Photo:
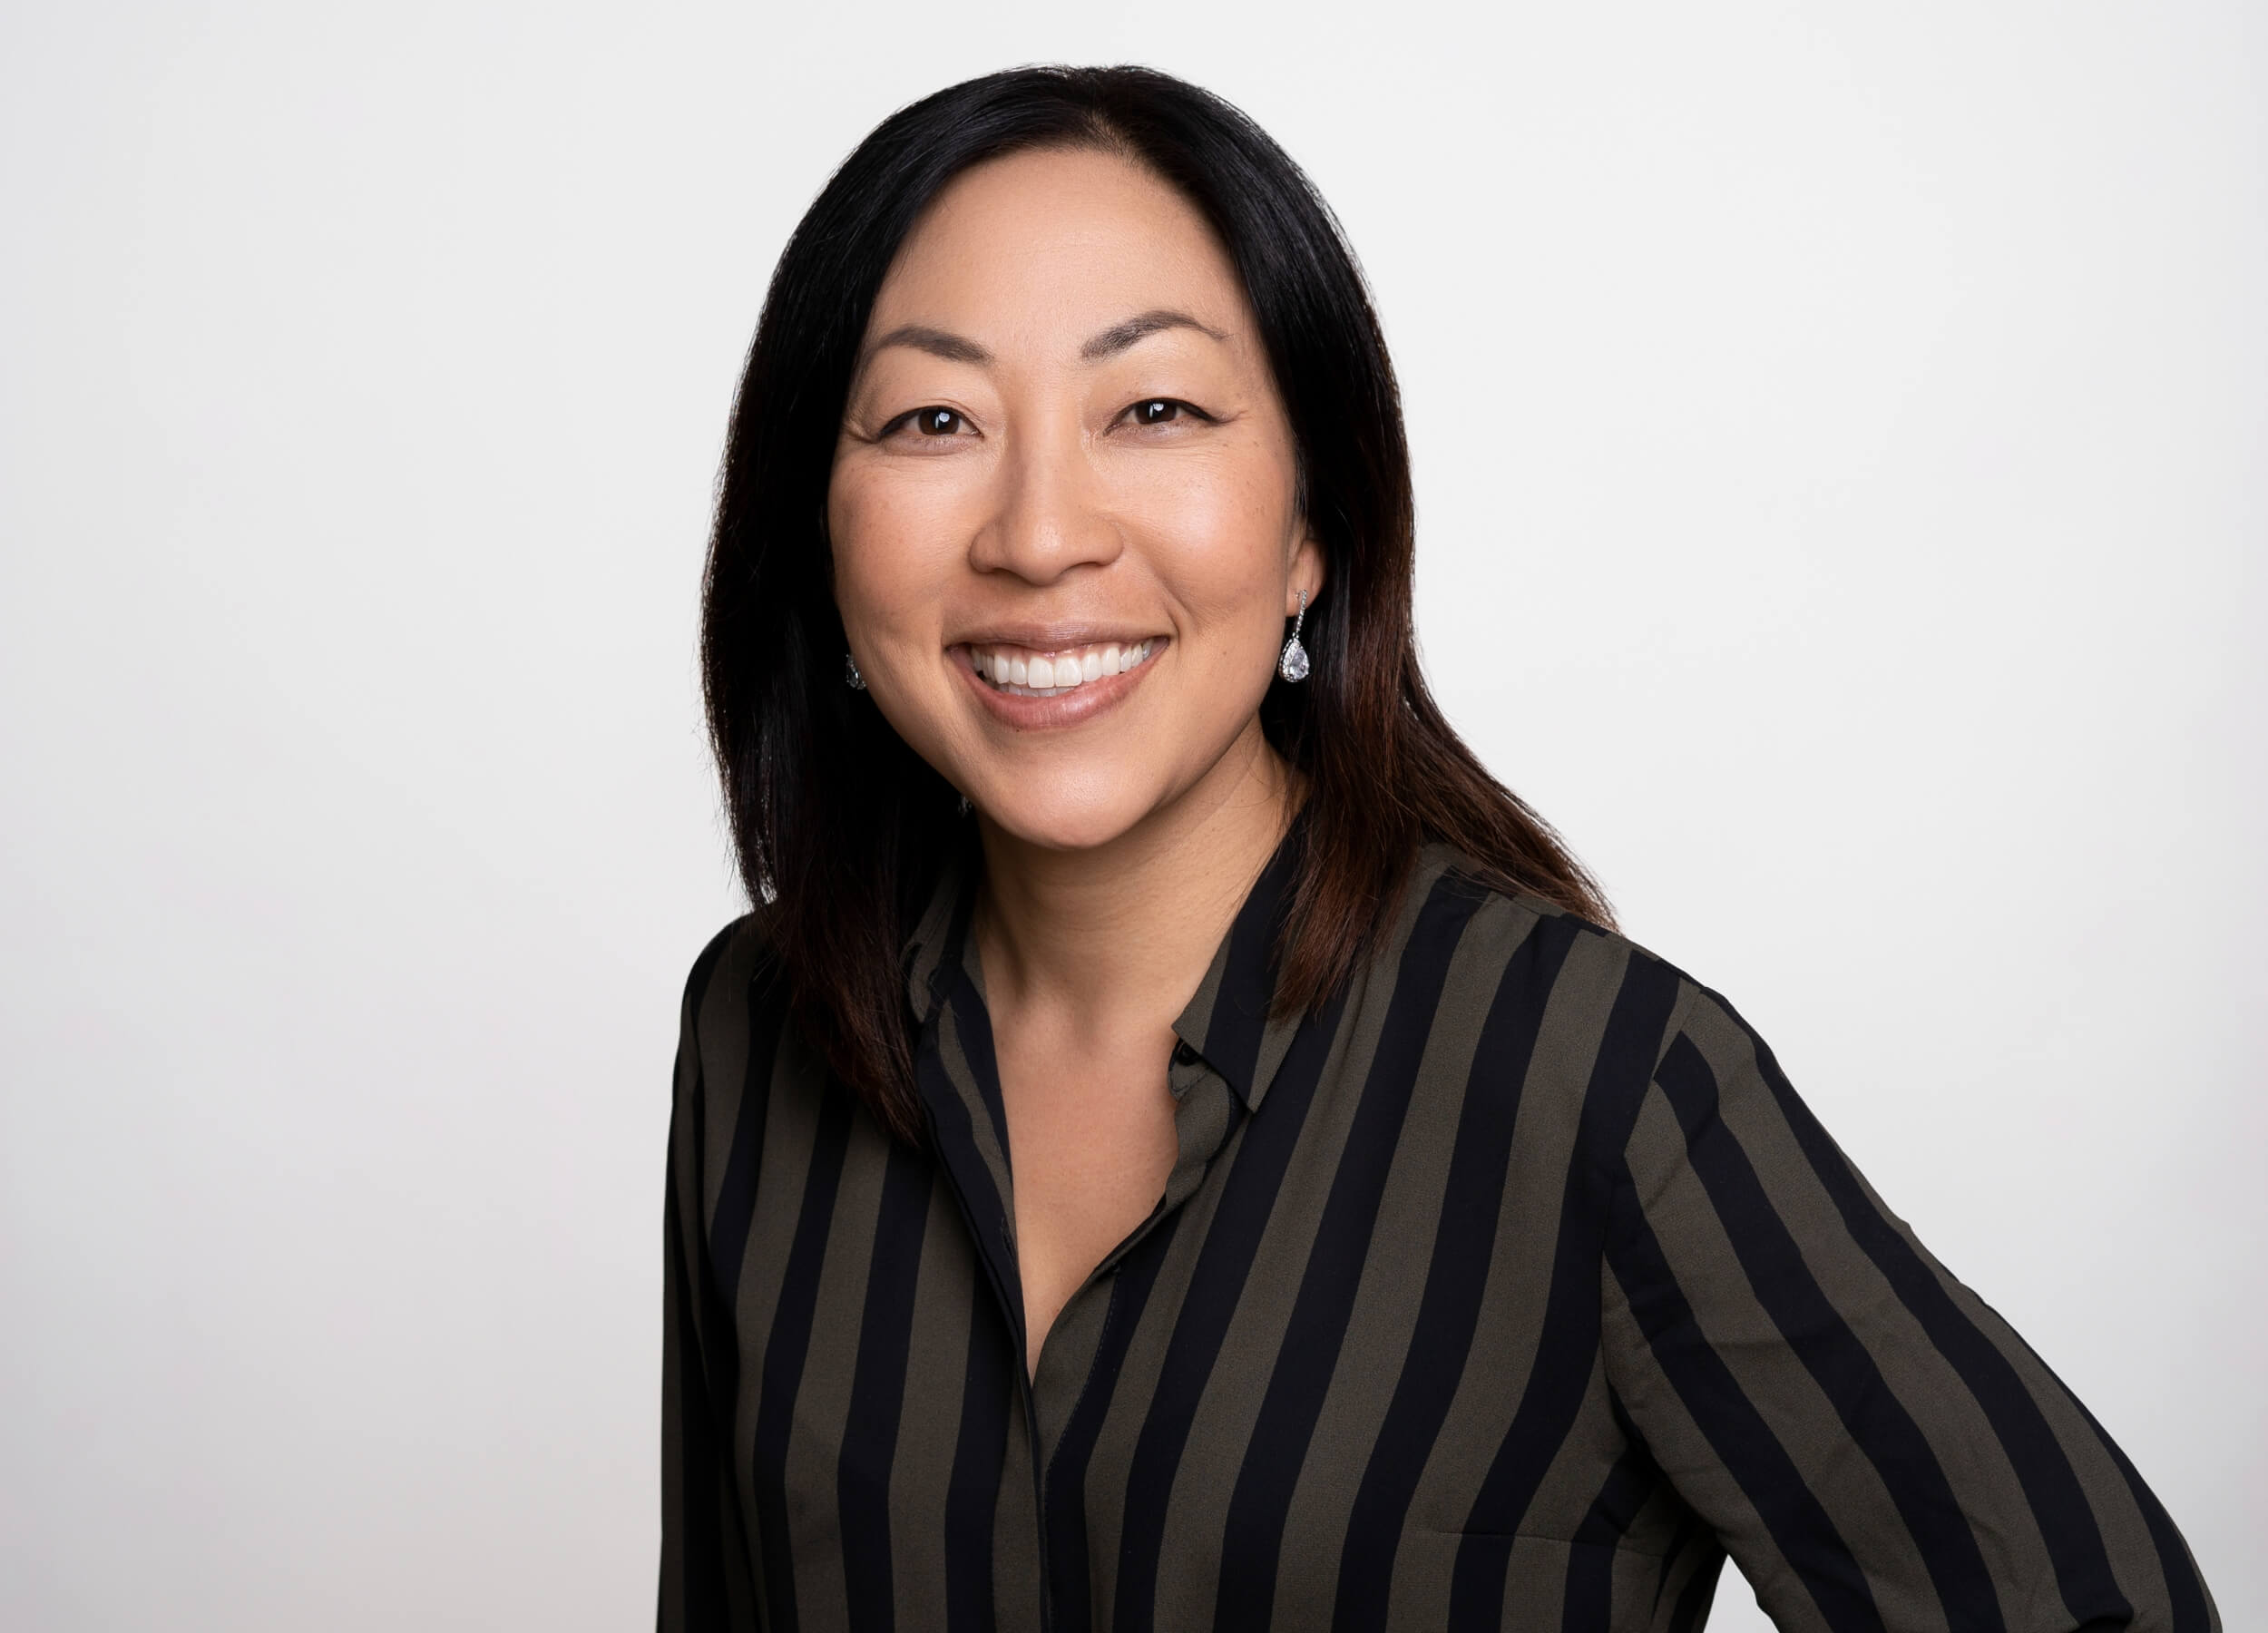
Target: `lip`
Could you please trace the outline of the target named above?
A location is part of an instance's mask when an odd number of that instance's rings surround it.
[[[967,648],[1003,645],[1025,649],[1042,655],[1115,643],[1123,646],[1158,637],[1159,631],[1153,629],[1091,622],[1013,622],[990,626],[957,634],[947,646]]]
[[[1066,631],[1055,628],[1043,631],[1025,631],[1014,635],[1003,631],[950,647],[948,659],[994,719],[1018,731],[1059,729],[1086,723],[1120,705],[1169,652],[1173,644],[1171,637],[1154,633],[1127,637],[1121,632],[1104,632],[1098,640],[1076,631],[1077,639],[1065,639]],[[998,690],[976,674],[972,660],[972,645],[1010,644],[1032,647],[1042,652],[1128,639],[1136,641],[1148,639],[1158,643],[1149,658],[1131,671],[1083,683],[1074,690],[1053,697],[1023,696]],[[1022,638],[1040,633],[1041,640]]]

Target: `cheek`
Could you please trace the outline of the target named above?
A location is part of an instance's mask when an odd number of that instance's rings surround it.
[[[1204,626],[1222,621],[1238,626],[1272,621],[1277,609],[1291,522],[1288,485],[1273,470],[1241,462],[1195,479],[1150,483],[1132,499],[1143,535],[1151,543],[1158,574],[1172,585],[1176,598],[1198,618],[1199,634],[1209,632]]]
[[[922,484],[877,480],[871,473],[839,469],[830,486],[826,513],[837,602],[846,628],[876,643],[919,633],[906,626],[925,615],[934,623],[941,584],[965,552],[958,547],[952,495],[920,491]]]

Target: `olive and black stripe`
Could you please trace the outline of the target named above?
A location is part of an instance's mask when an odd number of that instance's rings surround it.
[[[1393,930],[1340,998],[1307,1017],[1271,1018],[1269,957],[1297,828],[1253,889],[1184,1015],[1170,1065],[1179,1152],[1158,1207],[1069,1303],[1027,1381],[1005,1118],[978,971],[963,955],[972,895],[965,870],[948,871],[905,952],[928,1148],[894,1144],[799,1040],[754,917],[728,927],[698,959],[687,986],[670,1154],[660,1629],[1693,1629],[1702,1625],[1728,1550],[1780,1627],[1845,1633],[2219,1628],[2182,1537],[2120,1452],[2021,1340],[1892,1217],[1795,1096],[1765,1047],[1722,999],[1630,943],[1537,902],[1490,891],[1441,846],[1427,850]]]

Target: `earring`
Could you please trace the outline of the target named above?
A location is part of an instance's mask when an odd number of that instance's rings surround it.
[[[1277,667],[1278,673],[1287,682],[1297,682],[1305,680],[1311,670],[1308,655],[1300,640],[1307,598],[1303,589],[1299,593],[1299,609],[1295,616],[1295,630],[1283,649]]]
[[[844,677],[846,685],[855,690],[865,691],[867,688],[852,655],[846,650],[845,656]]]

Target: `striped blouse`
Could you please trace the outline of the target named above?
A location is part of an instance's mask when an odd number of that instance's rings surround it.
[[[1028,1380],[1002,1100],[978,967],[963,951],[973,895],[966,869],[948,871],[905,951],[927,1149],[894,1143],[787,1024],[785,990],[751,915],[723,931],[695,963],[686,989],[670,1149],[660,1628],[695,1629],[1666,1629],[1700,1628],[1728,1551],[1784,1629],[2217,1629],[2218,1617],[2180,1534],[2123,1454],[2027,1345],[1892,1216],[1800,1101],[1763,1043],[1720,997],[1633,944],[1539,902],[1485,889],[1442,847],[1428,848],[1392,931],[1339,999],[1305,1018],[1271,1019],[1269,951],[1290,869],[1289,839],[1252,890],[1183,1014],[1169,1067],[1178,1152],[1160,1201],[1066,1305]]]

